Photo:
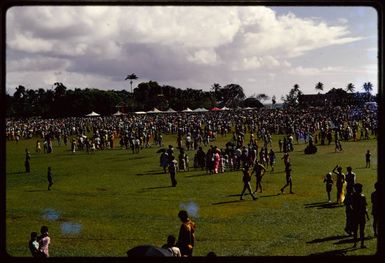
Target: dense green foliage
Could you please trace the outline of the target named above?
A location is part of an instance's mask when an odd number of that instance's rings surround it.
[[[240,171],[209,175],[199,169],[192,168],[189,172],[177,173],[178,186],[172,189],[168,174],[163,174],[159,165],[158,147],[143,149],[138,155],[117,147],[112,150],[97,151],[94,155],[83,152],[70,153],[69,146],[55,146],[52,154],[34,153],[35,140],[9,141],[6,146],[6,249],[13,256],[29,256],[28,243],[30,232],[39,230],[41,225],[47,225],[52,239],[50,253],[52,257],[75,256],[102,256],[123,257],[128,249],[141,244],[164,245],[168,234],[178,235],[180,223],[177,214],[179,210],[192,202],[198,207],[197,214],[191,217],[197,224],[195,256],[205,256],[210,250],[221,256],[265,256],[327,254],[372,255],[376,252],[376,240],[373,236],[370,220],[366,225],[367,249],[352,249],[352,239],[344,234],[345,208],[328,204],[323,177],[338,163],[345,168],[350,164],[357,175],[357,181],[364,185],[364,193],[367,197],[370,211],[370,194],[374,189],[377,173],[377,142],[373,137],[370,141],[343,142],[344,151],[335,153],[333,145],[318,146],[316,155],[305,155],[303,151],[306,145],[302,143],[295,146],[294,151],[290,153],[293,166],[293,188],[295,195],[278,193],[285,180],[283,165],[277,142],[280,136],[273,136],[273,147],[277,154],[275,172],[267,172],[262,182],[265,192],[257,194],[258,200],[254,201],[246,194],[244,202],[238,199],[243,186]],[[27,146],[32,152],[30,175],[24,173],[24,150]],[[54,183],[51,191],[47,191],[47,165],[52,167]],[[63,224],[73,224],[80,227],[80,233],[66,233]],[[372,153],[372,168],[365,168],[365,153],[368,148]],[[212,144],[221,147],[231,138],[219,136]],[[166,135],[164,145],[177,144],[174,136]],[[194,152],[187,151],[192,162]],[[334,202],[336,193],[334,184],[332,196]],[[51,210],[57,217],[47,217]],[[255,188],[255,177],[251,185]]]
[[[244,103],[245,97],[242,87],[236,84],[231,84],[218,88],[213,91],[207,91],[197,90],[189,88],[184,90],[166,85],[161,86],[155,81],[141,82],[131,93],[124,90],[118,91],[113,90],[85,89],[69,89],[62,83],[54,83],[53,88],[48,90],[40,89],[36,90],[28,89],[23,86],[18,86],[13,96],[6,94],[6,117],[23,117],[40,116],[44,118],[70,117],[83,116],[93,111],[95,111],[103,115],[110,115],[114,113],[118,110],[117,105],[123,105],[123,111],[147,111],[157,108],[161,110],[166,110],[169,108],[179,111],[189,108],[211,108],[215,106],[222,106],[232,107],[243,106],[262,107],[262,103],[257,99],[254,98],[253,103],[248,102]],[[135,79],[134,76],[129,75],[130,83],[132,85],[132,78]]]

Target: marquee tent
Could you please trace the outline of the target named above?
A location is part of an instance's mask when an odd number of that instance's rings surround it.
[[[209,110],[214,111],[220,111],[223,109],[217,108],[219,107],[215,107]]]
[[[176,113],[176,111],[171,108],[170,108],[166,111],[163,112],[165,113]]]
[[[192,111],[194,112],[207,112],[208,110],[204,108],[197,108]]]
[[[112,115],[115,116],[119,116],[126,115],[126,114],[119,111],[117,111],[117,112]]]
[[[182,111],[183,112],[192,112],[192,110],[191,109],[187,107],[188,108]]]
[[[162,113],[164,113],[156,108],[155,107],[153,111],[147,111],[147,113],[151,114]]]
[[[96,117],[101,115],[93,111],[91,113],[86,115],[86,117]]]

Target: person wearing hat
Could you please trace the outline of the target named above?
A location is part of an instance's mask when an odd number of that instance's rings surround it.
[[[323,182],[326,184],[326,190],[328,198],[328,202],[331,203],[331,199],[330,195],[332,188],[333,184],[332,173],[330,172],[328,173],[327,173],[325,177]]]
[[[243,174],[243,178],[242,178],[244,185],[243,189],[241,193],[240,200],[243,200],[243,196],[246,190],[247,189],[254,200],[258,199],[257,198],[252,192],[250,184],[251,176],[249,171],[249,167],[246,165],[245,165],[242,170]]]

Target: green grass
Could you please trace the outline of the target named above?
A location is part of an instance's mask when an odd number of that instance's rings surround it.
[[[6,250],[11,256],[29,256],[28,243],[30,232],[39,230],[42,225],[48,225],[52,242],[49,250],[52,257],[76,256],[97,257],[102,256],[123,257],[128,249],[141,244],[163,245],[169,233],[177,236],[180,224],[177,214],[183,205],[193,202],[199,207],[197,215],[191,218],[197,223],[195,256],[205,256],[210,250],[221,256],[303,256],[352,248],[351,238],[346,237],[343,230],[345,219],[344,207],[324,208],[316,203],[328,201],[322,177],[337,164],[341,164],[346,172],[346,166],[352,166],[357,175],[357,181],[364,185],[364,191],[371,209],[370,198],[377,176],[377,140],[343,143],[344,152],[334,153],[334,145],[318,147],[318,152],[314,155],[303,154],[304,144],[295,145],[295,151],[291,153],[294,195],[287,194],[279,195],[279,189],[285,184],[282,156],[278,151],[278,137],[274,137],[273,147],[277,155],[275,173],[267,172],[263,180],[264,193],[256,195],[260,198],[253,202],[248,194],[245,201],[239,201],[239,194],[243,187],[241,171],[212,175],[194,168],[187,172],[179,172],[177,176],[178,186],[172,189],[168,174],[162,174],[156,147],[145,149],[139,154],[132,154],[130,150],[119,149],[99,151],[92,155],[83,152],[71,153],[68,146],[55,147],[52,154],[34,153],[34,140],[23,140],[19,142],[7,142],[6,153]],[[373,255],[376,250],[376,238],[369,238],[366,242],[368,249],[347,250],[347,255]],[[24,150],[27,146],[31,152],[31,174],[24,173]],[[66,233],[61,230],[64,223],[81,225],[80,233]],[[47,166],[52,166],[54,184],[51,191],[47,191]],[[365,153],[368,148],[372,153],[372,168],[365,168]],[[213,144],[222,147],[231,137],[219,138]],[[46,217],[47,209],[56,212],[58,217],[51,221]],[[176,137],[165,136],[165,145],[171,144],[176,145]],[[366,224],[366,235],[372,237],[371,220]],[[189,150],[190,166],[195,152]],[[335,200],[335,187],[331,196]],[[255,188],[254,177],[251,186]]]

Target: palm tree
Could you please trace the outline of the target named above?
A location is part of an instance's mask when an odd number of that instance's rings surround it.
[[[349,83],[346,88],[346,91],[353,93],[355,89],[355,88],[354,84],[350,83]]]
[[[315,87],[315,89],[319,91],[323,91],[323,84],[324,83],[318,82]]]
[[[124,79],[127,80],[129,79],[130,80],[131,92],[132,94],[132,86],[133,80],[135,80],[139,78],[133,73],[129,75],[126,75],[128,76]]]
[[[373,89],[373,84],[369,82],[363,84],[363,89],[366,91],[364,92],[370,93]]]

